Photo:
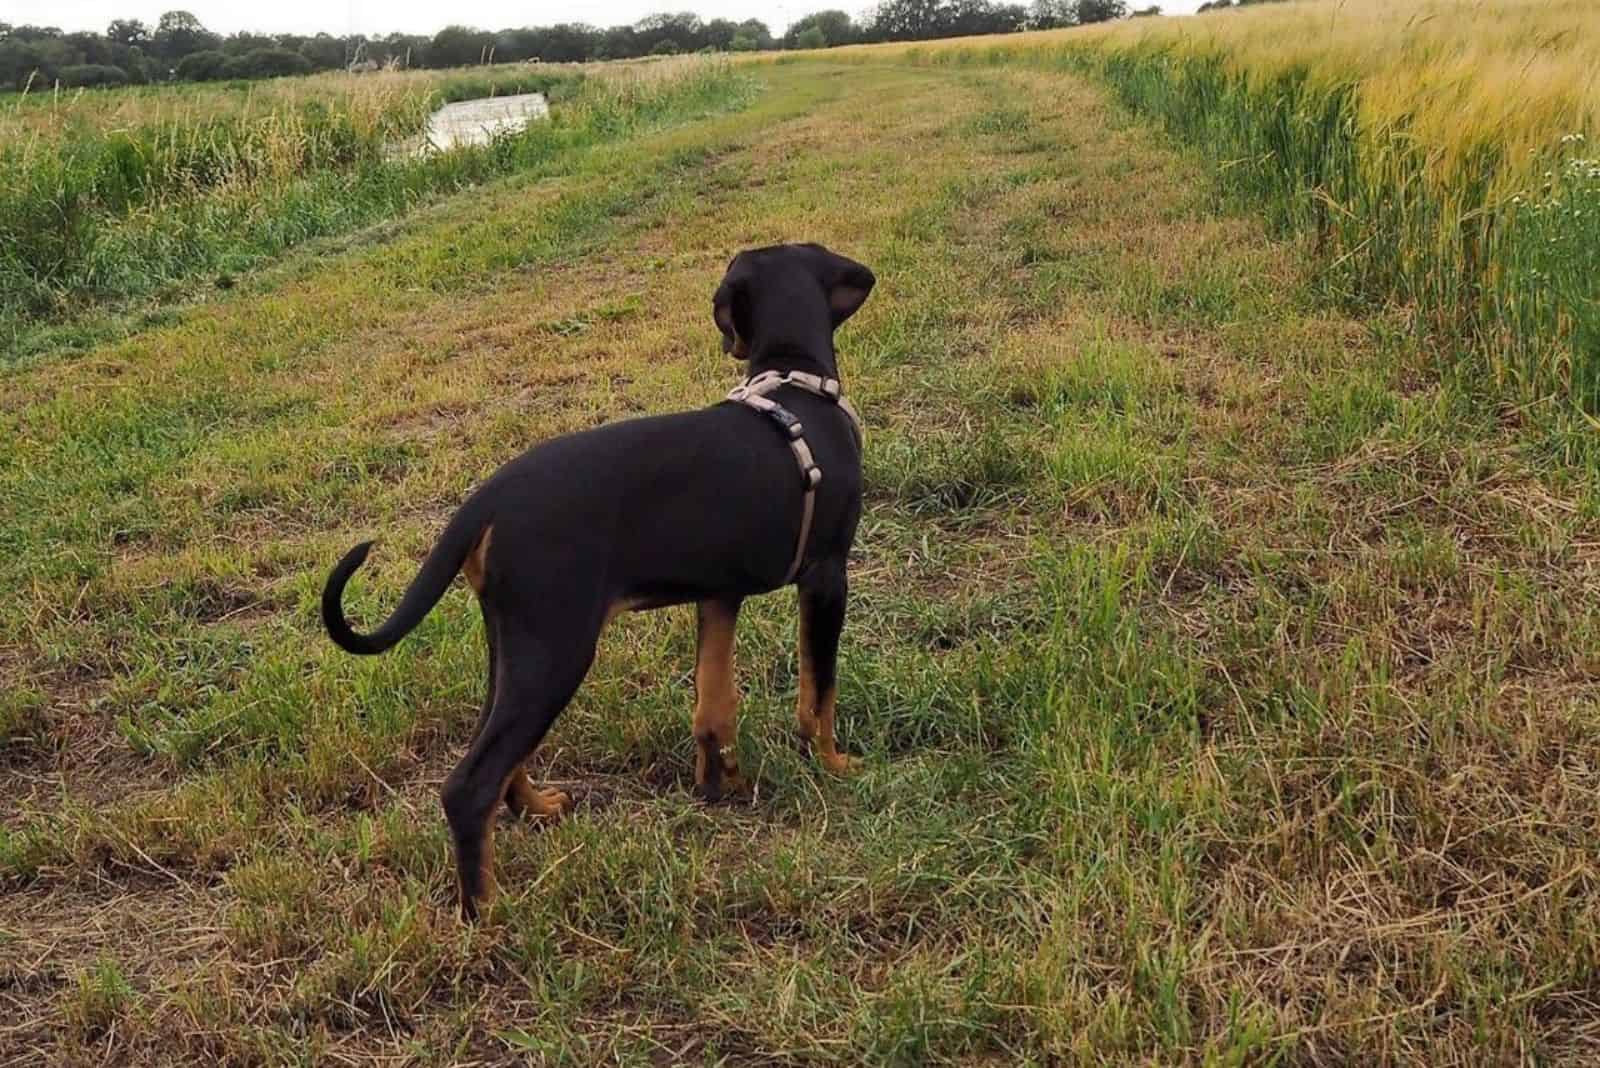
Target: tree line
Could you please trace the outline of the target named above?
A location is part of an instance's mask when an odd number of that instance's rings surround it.
[[[702,19],[691,13],[656,14],[630,25],[601,28],[576,23],[487,31],[453,24],[430,36],[393,33],[384,37],[240,33],[224,36],[209,30],[189,11],[167,11],[153,27],[137,19],[114,19],[103,33],[66,33],[57,28],[0,23],[0,88],[19,89],[272,77],[318,71],[396,66],[433,68],[530,61],[577,62],[691,52],[821,48],[841,45],[1003,33],[1104,21],[1129,15],[1125,0],[1035,0],[1030,7],[993,0],[886,0],[859,21],[841,10],[825,10],[802,17],[776,38],[761,20]],[[1133,12],[1138,15],[1160,13],[1157,6]]]

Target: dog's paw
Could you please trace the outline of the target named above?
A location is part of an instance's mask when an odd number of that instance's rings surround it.
[[[554,821],[574,805],[569,795],[562,791],[550,788],[535,788],[525,775],[513,779],[506,797],[506,804],[513,817],[521,819],[539,818]]]
[[[710,804],[747,798],[753,794],[754,784],[740,772],[725,770],[716,782],[709,781],[696,783],[693,789],[694,796],[702,802]]]
[[[527,808],[527,814],[553,820],[558,819],[573,807],[572,799],[566,792],[552,788],[544,788],[531,790],[531,802]]]
[[[857,759],[835,750],[829,751],[823,749],[818,743],[814,734],[807,734],[803,729],[794,734],[795,743],[802,754],[814,754],[819,762],[829,772],[839,775],[846,775],[855,770],[858,763]]]
[[[824,768],[831,773],[837,775],[848,775],[857,768],[858,760],[842,753],[835,752],[833,753],[819,753],[818,757]]]

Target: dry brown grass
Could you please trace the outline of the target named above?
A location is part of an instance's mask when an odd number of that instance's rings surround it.
[[[0,972],[0,1047],[16,1060],[434,1063],[1346,1063],[1585,1062],[1599,1044],[1594,857],[1600,838],[1595,509],[1577,472],[1533,459],[1528,435],[1380,319],[1352,320],[1316,301],[1297,251],[1217,208],[1206,177],[1077,81],[1026,73],[776,66],[758,108],[641,141],[538,195],[513,183],[439,209],[380,249],[358,248],[85,360],[10,376],[0,406],[29,431],[12,462],[55,478],[72,514],[18,518],[0,530],[34,550],[13,561],[7,679],[91,664],[107,697],[83,712],[108,748],[88,764],[166,781],[120,804],[78,779],[0,837],[9,972]],[[596,670],[541,757],[541,773],[589,795],[562,827],[501,833],[507,900],[476,930],[457,926],[435,789],[473,721],[483,661],[471,611],[455,596],[391,657],[354,663],[327,650],[312,609],[326,560],[365,530],[384,534],[360,612],[389,603],[462,490],[527,441],[594,421],[715,398],[734,372],[716,350],[704,299],[732,248],[805,236],[851,251],[878,269],[881,286],[843,342],[847,382],[869,423],[869,495],[847,639],[844,729],[865,770],[848,784],[821,778],[788,742],[792,619],[786,598],[752,606],[740,636],[746,704],[741,761],[761,782],[752,804],[705,810],[688,800],[688,619],[675,612],[613,627]],[[40,737],[3,753],[34,777],[80,738],[66,689],[51,685]],[[134,492],[74,477],[73,449],[106,437]],[[117,508],[138,548],[107,550],[94,514]],[[631,179],[627,203],[568,230],[554,228]],[[544,259],[508,263],[513,249],[543,242]]]

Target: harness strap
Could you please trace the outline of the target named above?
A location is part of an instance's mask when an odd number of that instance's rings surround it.
[[[822,480],[822,473],[804,437],[804,428],[798,417],[766,395],[785,386],[793,386],[834,402],[846,415],[860,445],[864,445],[864,427],[856,411],[843,396],[838,380],[796,371],[785,372],[767,371],[728,392],[726,399],[746,406],[773,421],[784,435],[800,471],[803,489],[802,521],[794,557],[782,584],[787,585],[797,576],[802,566],[814,515],[816,488]]]
[[[860,445],[864,443],[864,424],[854,406],[843,396],[840,382],[836,379],[798,371],[767,371],[749,380],[729,393],[727,399],[743,402],[747,396],[762,397],[785,386],[793,386],[833,402],[847,415]]]

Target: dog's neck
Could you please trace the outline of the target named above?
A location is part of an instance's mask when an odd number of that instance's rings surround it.
[[[809,348],[803,348],[793,345],[779,344],[765,347],[757,347],[747,364],[747,376],[751,378],[769,371],[785,372],[798,371],[814,374],[827,378],[838,378],[835,355],[830,345],[825,356]]]

